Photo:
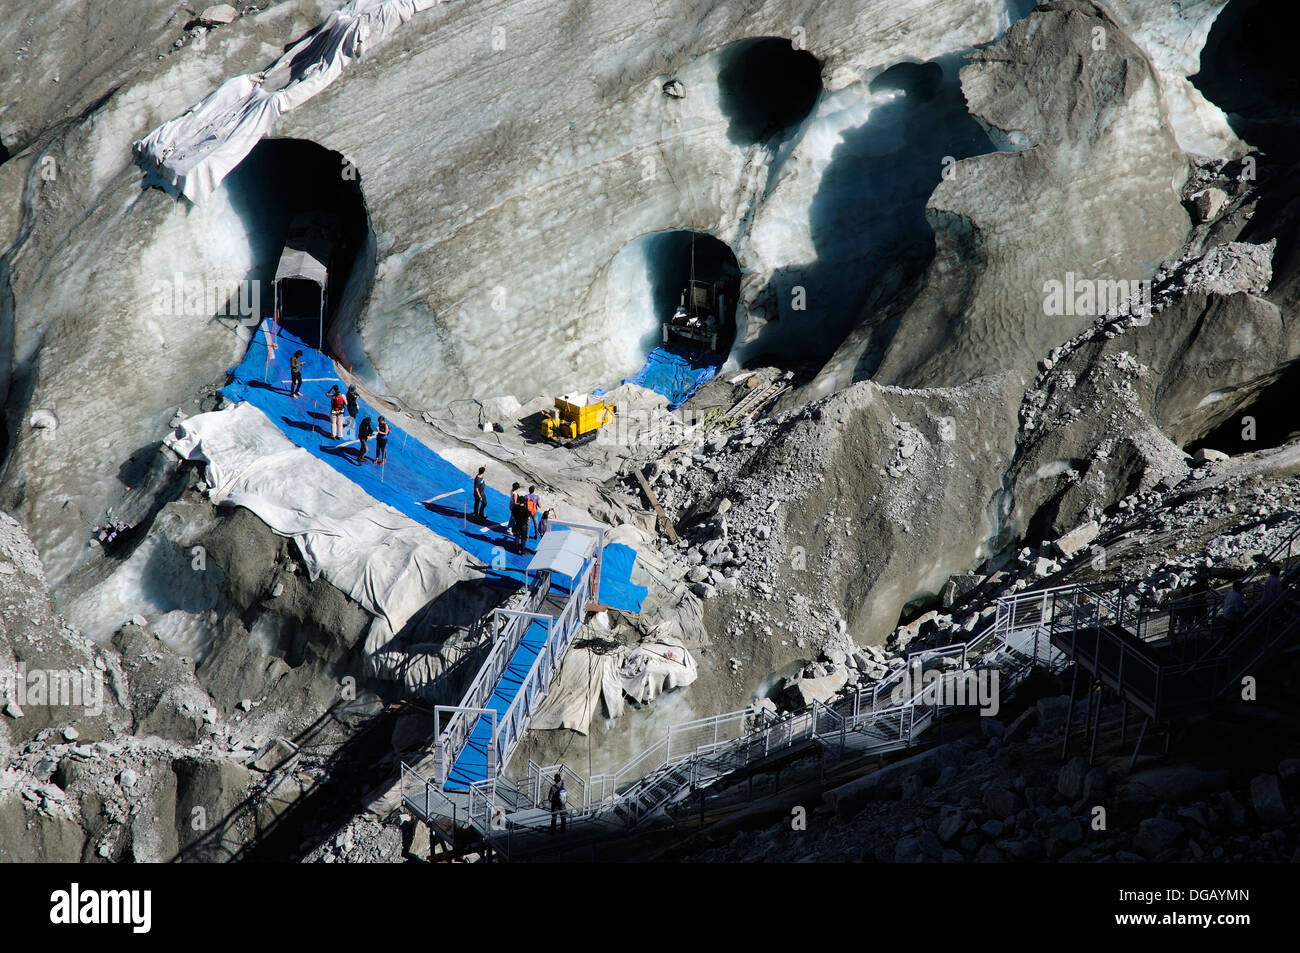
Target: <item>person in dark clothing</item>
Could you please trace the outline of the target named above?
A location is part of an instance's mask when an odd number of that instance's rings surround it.
[[[521,485],[517,482],[512,484],[510,494],[509,513],[507,521],[507,535],[515,538],[516,544],[521,552],[523,547],[523,540],[519,535],[520,513],[525,507]]]
[[[1233,583],[1232,587],[1223,600],[1221,610],[1221,617],[1229,634],[1235,634],[1241,629],[1245,616],[1245,608],[1242,583],[1238,580]]]
[[[346,403],[348,416],[351,418],[351,423],[354,427],[359,414],[359,393],[354,383],[348,386],[346,394]]]
[[[555,834],[557,819],[559,823],[559,830],[562,835],[566,829],[567,811],[567,789],[561,772],[557,771],[548,795],[549,806],[551,813],[551,833]]]
[[[474,515],[475,519],[485,519],[486,499],[485,467],[480,467],[473,481]]]
[[[385,417],[379,415],[375,434],[376,442],[376,453],[375,462],[380,465],[386,464],[386,445],[390,432],[390,427]]]
[[[292,355],[290,364],[291,378],[291,387],[289,397],[295,397],[300,396],[302,384],[303,351],[299,350]]]
[[[359,466],[365,462],[367,453],[367,443],[373,432],[373,427],[369,417],[362,420],[358,429],[359,448],[358,452],[357,462]]]
[[[551,523],[555,516],[555,511],[551,509],[543,512],[538,521],[538,538],[539,540],[549,531]]]

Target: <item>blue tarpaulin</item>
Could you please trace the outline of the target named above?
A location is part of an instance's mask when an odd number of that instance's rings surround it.
[[[675,409],[691,397],[699,388],[716,374],[722,360],[718,355],[674,346],[659,346],[650,352],[641,371],[634,377],[622,381],[645,387],[668,398],[670,410]]]
[[[488,576],[503,582],[519,582],[536,546],[534,541],[526,554],[518,556],[504,530],[509,511],[508,494],[487,487],[486,523],[476,522],[472,515],[473,506],[472,479],[418,440],[412,439],[392,421],[384,468],[372,462],[376,452],[373,436],[368,446],[368,461],[358,463],[356,433],[347,430],[342,441],[331,440],[328,390],[335,384],[346,390],[329,358],[312,349],[283,328],[278,329],[274,358],[267,362],[266,330],[272,325],[264,322],[222,393],[231,401],[247,401],[260,410],[293,442],[350,479],[372,496],[464,549],[488,567]],[[628,582],[635,551],[623,546],[609,545],[603,557],[599,601],[629,611],[639,611],[645,590]],[[289,361],[295,350],[303,350],[303,388],[299,398],[290,398]],[[368,417],[377,426],[379,411],[362,399],[358,420]]]

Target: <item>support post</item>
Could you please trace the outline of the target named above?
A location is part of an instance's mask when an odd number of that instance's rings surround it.
[[[1145,735],[1147,728],[1150,723],[1150,717],[1145,718],[1138,737],[1130,762],[1129,770],[1132,771],[1136,764]]]
[[[1067,711],[1067,718],[1064,729],[1064,736],[1060,759],[1063,764],[1067,755],[1075,696],[1078,678],[1079,666],[1077,661],[1074,665]]]

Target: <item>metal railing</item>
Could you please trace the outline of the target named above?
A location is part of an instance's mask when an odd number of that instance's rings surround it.
[[[498,683],[536,614],[535,610],[545,601],[549,587],[549,577],[544,577],[535,584],[523,610],[495,609],[492,615],[492,647],[458,706],[437,706],[435,714],[438,733],[436,744],[436,775],[439,783],[445,783],[457,757],[476,726],[478,717],[488,710],[484,707],[494,692]],[[444,729],[441,725],[440,714],[448,712],[451,716]]]
[[[559,615],[555,617],[541,616],[547,628],[547,638],[509,706],[494,727],[491,745],[498,771],[504,771],[517,747],[537,705],[546,695],[565,653],[584,619],[586,605],[593,592],[597,561],[593,559],[588,562]]]

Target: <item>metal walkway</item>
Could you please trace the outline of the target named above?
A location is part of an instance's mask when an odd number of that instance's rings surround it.
[[[565,765],[540,766],[530,761],[526,777],[515,783],[499,776],[471,782],[463,792],[441,784],[402,764],[402,802],[449,841],[457,828],[470,828],[506,858],[524,855],[549,832],[551,819],[545,800],[556,771],[564,775],[569,796],[567,844],[577,830],[606,833],[666,819],[667,809],[690,793],[740,771],[757,769],[815,745],[835,759],[883,754],[912,747],[943,710],[961,707],[976,696],[975,682],[995,678],[999,698],[1005,698],[1034,667],[1060,667],[1067,661],[1053,646],[1044,623],[1054,590],[1018,594],[999,601],[996,621],[972,642],[913,653],[886,678],[831,706],[816,702],[806,710],[780,718],[751,707],[671,726],[666,734],[614,772],[585,778]]]
[[[1247,590],[1248,604],[1256,606],[1240,627],[1225,626],[1217,593],[1152,608],[1120,589],[1070,585],[1000,597],[993,624],[969,642],[910,653],[905,663],[876,683],[830,705],[819,704],[780,718],[749,708],[679,724],[616,771],[584,778],[566,765],[539,766],[530,761],[526,777],[515,783],[499,776],[472,783],[464,793],[446,791],[403,764],[402,794],[405,805],[441,833],[469,827],[506,858],[526,856],[549,830],[551,819],[544,801],[556,771],[564,775],[569,794],[568,824],[593,836],[666,819],[673,804],[726,776],[757,769],[804,748],[818,746],[832,759],[876,756],[913,747],[943,712],[972,705],[981,684],[994,683],[999,701],[1003,703],[1036,667],[1057,673],[1073,662],[1148,714],[1150,721],[1204,708],[1300,629],[1300,606],[1295,595],[1300,579],[1300,565],[1292,565],[1292,548],[1300,534],[1299,526],[1267,560],[1288,564],[1280,600],[1264,608],[1253,597],[1259,580]]]

